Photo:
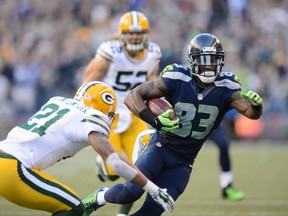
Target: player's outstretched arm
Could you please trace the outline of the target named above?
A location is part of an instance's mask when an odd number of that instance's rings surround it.
[[[242,92],[239,91],[234,93],[232,96],[232,101],[231,106],[237,110],[238,112],[251,119],[259,119],[262,114],[263,107],[262,104],[262,98],[255,92],[250,90],[246,93]]]
[[[137,185],[142,188],[150,194],[156,202],[160,204],[164,209],[168,213],[173,211],[174,203],[173,199],[167,192],[167,190],[160,188],[152,182],[133,164],[127,160],[117,153],[113,146],[109,142],[107,136],[101,133],[91,132],[88,137],[90,143],[94,149],[103,159],[118,175],[122,177],[126,180],[131,182]]]

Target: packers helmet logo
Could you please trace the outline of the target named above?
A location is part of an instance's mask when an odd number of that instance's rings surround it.
[[[101,94],[101,97],[103,101],[107,104],[112,105],[115,103],[115,99],[113,95],[112,94],[108,92],[103,92],[105,93]]]

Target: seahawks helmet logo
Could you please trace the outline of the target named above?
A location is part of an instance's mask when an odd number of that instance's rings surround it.
[[[102,94],[101,97],[103,101],[107,104],[112,105],[115,103],[115,99],[111,93],[107,92],[106,92]]]

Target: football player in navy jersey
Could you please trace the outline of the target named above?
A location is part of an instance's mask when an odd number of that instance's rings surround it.
[[[245,198],[245,194],[241,191],[238,190],[234,188],[233,183],[233,176],[231,162],[229,151],[230,142],[228,133],[224,123],[222,122],[219,126],[219,127],[214,130],[213,130],[208,139],[209,140],[213,141],[217,146],[219,151],[219,164],[221,169],[220,178],[220,186],[222,190],[222,197],[225,199],[233,201],[237,201],[242,200]]]
[[[168,65],[156,80],[143,83],[131,91],[125,99],[125,103],[130,110],[135,114],[155,128],[156,132],[137,160],[135,164],[148,178],[156,183],[162,188],[166,188],[175,201],[184,191],[189,181],[193,163],[204,142],[206,141],[211,132],[219,126],[226,112],[234,108],[241,114],[251,119],[258,119],[262,114],[262,99],[258,94],[252,91],[245,93],[241,91],[241,84],[236,75],[230,72],[221,72],[224,61],[224,51],[221,42],[212,34],[204,33],[198,35],[192,39],[188,47],[188,59],[191,67],[186,67],[179,64]],[[106,191],[97,194],[96,200],[93,205],[101,206],[107,203],[116,203],[120,204],[133,202],[143,195],[144,190],[128,182],[125,184],[117,184]],[[168,110],[159,116],[155,116],[146,106],[145,101],[152,98],[164,97],[172,104],[177,117],[170,121],[169,116],[173,110]],[[151,196],[147,195],[143,204],[139,210],[132,214],[133,216],[154,215],[152,216],[160,215],[164,212],[163,208],[155,202]]]

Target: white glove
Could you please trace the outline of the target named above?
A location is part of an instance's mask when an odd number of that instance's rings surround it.
[[[151,196],[154,200],[155,201],[162,206],[167,213],[169,213],[173,212],[174,204],[175,203],[173,198],[167,193],[167,189],[165,187],[164,189],[160,188],[154,193],[150,193]]]
[[[115,128],[114,131],[115,134],[119,134],[122,133],[127,130],[130,126],[132,122],[131,113],[129,110],[123,109],[121,110],[119,110],[118,113],[119,117]]]

